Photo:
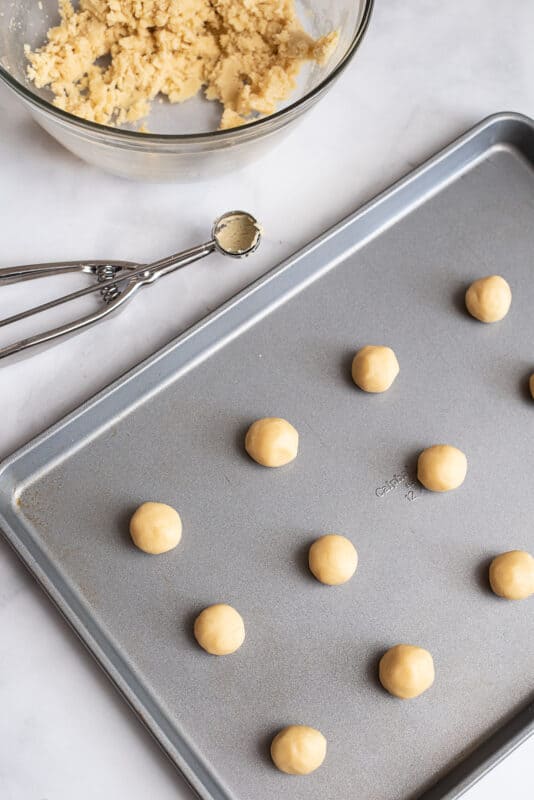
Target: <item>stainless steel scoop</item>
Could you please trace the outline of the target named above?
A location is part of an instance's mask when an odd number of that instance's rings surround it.
[[[104,305],[92,314],[86,315],[66,324],[21,340],[0,349],[0,359],[87,327],[110,314],[126,303],[140,287],[153,283],[159,278],[169,274],[216,251],[235,258],[245,257],[256,251],[260,244],[261,229],[254,216],[242,211],[230,211],[215,220],[210,241],[193,248],[174,254],[150,264],[142,265],[125,261],[80,261],[61,263],[36,264],[0,269],[0,286],[37,278],[54,276],[72,272],[82,272],[96,277],[95,284],[0,320],[0,328],[95,292],[100,292]]]

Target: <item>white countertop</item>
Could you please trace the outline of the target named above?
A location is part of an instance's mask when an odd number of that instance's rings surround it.
[[[203,240],[215,215],[238,206],[258,215],[267,233],[260,253],[245,262],[227,262],[217,255],[142,292],[115,318],[30,359],[0,367],[0,459],[7,455],[239,289],[483,117],[496,111],[511,110],[534,116],[534,5],[531,0],[451,0],[447,4],[428,0],[379,0],[367,39],[348,72],[280,148],[257,165],[214,182],[180,186],[134,184],[108,176],[79,162],[40,130],[6,89],[0,88],[0,175],[1,265],[83,257],[150,260]],[[191,798],[185,786],[8,548],[0,540],[0,797],[4,800],[130,800]],[[467,800],[496,800],[507,794],[518,800],[532,800],[534,793],[534,736],[466,795]],[[4,291],[0,312],[45,297],[43,286],[27,284]],[[47,288],[53,294],[66,283]]]

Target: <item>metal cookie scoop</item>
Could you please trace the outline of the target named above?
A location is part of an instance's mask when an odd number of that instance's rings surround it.
[[[236,258],[246,257],[258,249],[261,238],[261,229],[254,216],[242,211],[230,211],[218,218],[213,225],[211,240],[194,248],[180,252],[146,265],[122,261],[85,261],[39,264],[0,269],[0,286],[30,279],[58,275],[70,272],[82,272],[95,276],[97,283],[22,312],[0,320],[0,327],[6,326],[94,292],[100,292],[104,306],[95,312],[58,327],[24,339],[0,349],[0,359],[79,330],[97,322],[123,305],[139,288],[206,256],[215,251]]]

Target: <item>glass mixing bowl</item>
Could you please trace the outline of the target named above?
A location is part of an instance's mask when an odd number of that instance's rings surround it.
[[[236,170],[256,159],[273,146],[328,89],[353,57],[367,28],[374,0],[297,0],[296,5],[301,23],[315,38],[338,29],[339,42],[327,65],[306,64],[302,71],[295,91],[275,114],[251,122],[241,127],[223,131],[216,130],[221,109],[218,104],[198,96],[180,104],[154,102],[146,123],[151,133],[144,133],[125,127],[115,128],[85,121],[53,106],[51,92],[46,89],[37,89],[28,78],[24,44],[36,49],[45,42],[47,29],[59,22],[58,0],[1,0],[0,27],[0,77],[22,100],[38,123],[65,147],[84,160],[116,175],[135,179],[161,181],[206,179],[222,173]]]

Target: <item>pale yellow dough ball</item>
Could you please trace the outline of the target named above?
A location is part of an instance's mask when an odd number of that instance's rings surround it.
[[[299,437],[297,430],[285,419],[277,418],[265,418],[255,421],[248,429],[245,440],[245,449],[252,459],[263,466],[270,467],[281,467],[293,461],[297,457]]]
[[[426,649],[412,645],[398,644],[387,651],[382,657],[379,664],[379,678],[382,685],[389,693],[402,699],[410,699],[418,696],[431,687],[434,681],[435,673],[432,656]]]
[[[168,505],[156,502],[144,502],[135,512],[130,521],[130,532],[132,540],[137,547],[148,554],[159,554],[169,551],[178,545],[182,536],[182,524],[180,516],[176,510]]]
[[[534,373],[530,376],[529,381],[529,387],[532,398],[534,399]]]
[[[507,314],[511,305],[512,295],[510,287],[506,280],[500,276],[496,275],[478,279],[466,290],[465,301],[467,309],[472,316],[485,323],[491,323],[502,320]]]
[[[449,445],[435,445],[426,449],[419,455],[417,469],[417,477],[424,487],[434,492],[445,492],[458,488],[464,481],[467,471],[467,459],[464,453],[457,448]]]
[[[274,738],[271,744],[271,758],[278,769],[285,773],[293,775],[306,775],[316,770],[323,762],[326,756],[327,744],[325,737],[316,729],[303,725],[291,725],[281,730]]]
[[[491,587],[495,594],[506,599],[515,600],[525,599],[534,594],[534,557],[527,552],[515,550],[503,553],[495,558],[492,562],[489,569],[489,578]]]
[[[339,585],[347,582],[355,573],[358,562],[358,557],[356,549],[350,540],[337,534],[329,534],[321,537],[312,544],[309,551],[309,566],[310,570],[317,580],[324,584],[331,585]]]
[[[352,367],[352,377],[355,384],[361,389],[370,393],[380,393],[389,389],[399,373],[399,365],[394,351],[386,346],[367,345],[360,349],[353,358]]]
[[[194,635],[199,645],[210,654],[220,656],[231,654],[240,648],[245,638],[245,629],[242,617],[234,608],[226,604],[215,604],[204,609],[197,617],[194,624]]]

